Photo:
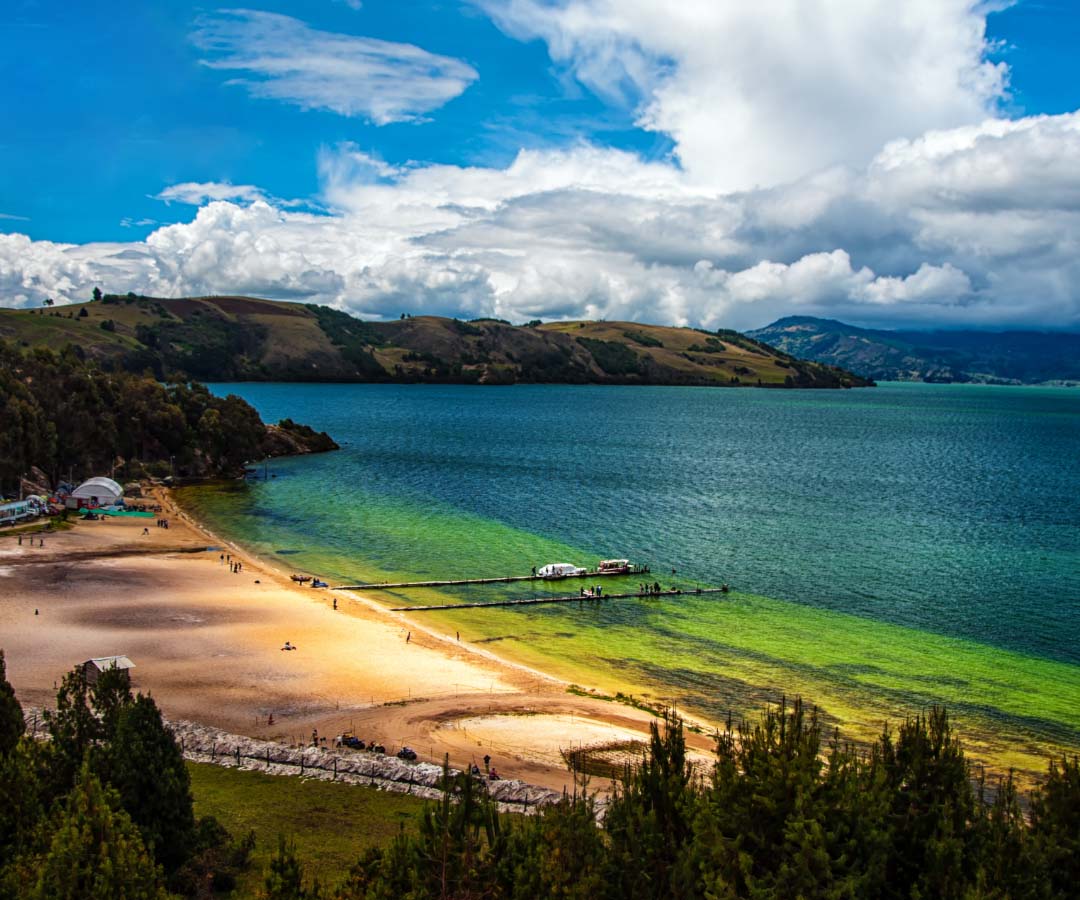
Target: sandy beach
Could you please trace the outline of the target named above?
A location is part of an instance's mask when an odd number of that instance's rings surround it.
[[[192,720],[253,737],[294,742],[309,740],[313,729],[330,738],[346,730],[385,744],[389,753],[406,743],[434,762],[448,752],[452,765],[465,766],[489,754],[502,775],[557,789],[571,783],[560,749],[646,737],[652,716],[635,708],[567,693],[566,684],[533,670],[507,663],[486,650],[430,630],[359,595],[300,587],[269,561],[257,559],[218,539],[161,495],[168,530],[149,519],[123,518],[76,522],[71,530],[24,537],[21,547],[15,534],[0,534],[0,645],[7,655],[8,677],[24,705],[51,706],[62,673],[88,658],[124,654],[134,661],[133,684],[153,696],[168,718]],[[706,736],[689,734],[691,745],[705,754],[712,744]],[[241,561],[242,572],[232,572],[230,561]],[[287,641],[298,649],[281,650]]]

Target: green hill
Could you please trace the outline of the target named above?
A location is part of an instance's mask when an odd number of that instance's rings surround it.
[[[964,331],[873,330],[856,327],[835,320],[790,316],[749,334],[790,353],[826,364],[840,366],[865,377],[880,380],[946,382],[1019,383],[1080,382],[1080,334],[1053,332],[1014,331],[1000,332]]]
[[[366,322],[327,307],[231,296],[171,299],[109,295],[85,304],[30,310],[0,309],[0,337],[29,346],[61,347],[72,343],[103,363],[137,371],[150,369],[160,378],[177,374],[201,380],[479,383],[582,383],[796,387],[862,387],[870,382],[832,366],[804,361],[734,331],[711,332],[625,322],[566,322],[517,326],[488,318],[469,322],[425,315],[384,322]]]

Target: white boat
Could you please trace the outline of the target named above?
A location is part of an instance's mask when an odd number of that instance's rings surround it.
[[[610,560],[600,560],[598,567],[598,572],[607,574],[626,573],[632,571],[629,559],[612,559]]]
[[[537,572],[538,576],[545,579],[557,579],[585,575],[587,570],[569,563],[551,563],[540,568]]]

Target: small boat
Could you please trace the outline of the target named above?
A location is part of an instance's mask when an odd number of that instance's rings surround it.
[[[291,580],[297,583],[303,584],[311,581],[311,576],[303,576],[294,574],[290,576]]]
[[[611,559],[609,560],[600,560],[598,567],[598,573],[607,574],[625,574],[631,572],[631,565],[629,559]]]
[[[551,563],[542,567],[537,571],[537,575],[541,578],[550,580],[587,575],[587,570],[569,563]]]

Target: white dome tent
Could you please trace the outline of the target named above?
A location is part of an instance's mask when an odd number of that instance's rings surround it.
[[[79,502],[79,506],[88,508],[113,506],[122,502],[123,494],[123,489],[118,483],[108,477],[95,477],[89,479],[78,486],[70,496]]]

